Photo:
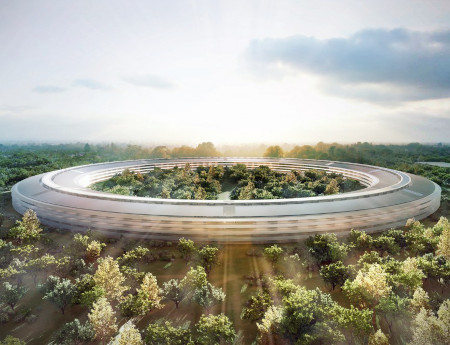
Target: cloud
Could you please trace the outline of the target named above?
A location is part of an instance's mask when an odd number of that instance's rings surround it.
[[[360,31],[347,38],[318,39],[313,37],[299,36],[277,39],[270,38],[252,41],[245,52],[248,62],[264,66],[286,66],[318,75],[325,79],[325,84],[330,81],[333,85],[324,88],[327,92],[334,93],[339,96],[359,98],[376,101],[392,98],[399,100],[410,100],[448,97],[450,89],[450,31],[421,32],[404,29],[385,30],[381,29]],[[343,87],[339,87],[339,83],[343,83]],[[362,84],[364,89],[358,89]],[[390,94],[395,88],[394,95]]]
[[[173,89],[177,86],[175,84],[159,76],[151,74],[146,74],[148,75],[137,76],[123,77],[122,80],[135,86],[142,87],[146,87],[158,89]]]
[[[48,85],[46,86],[38,86],[33,89],[34,92],[41,93],[60,93],[66,91],[66,88],[59,87],[59,86]]]
[[[77,87],[82,87],[94,90],[108,90],[111,88],[95,80],[89,79],[77,79],[72,82],[72,86]]]

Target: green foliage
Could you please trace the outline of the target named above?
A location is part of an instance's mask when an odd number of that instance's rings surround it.
[[[53,276],[49,276],[46,283],[41,288],[42,293],[43,291],[44,297],[42,298],[52,302],[61,310],[62,314],[64,314],[66,306],[71,303],[72,299],[75,295],[76,292],[76,288],[74,284],[72,284],[70,280],[57,277]]]
[[[76,318],[72,321],[67,323],[55,334],[54,338],[54,342],[59,345],[65,345],[80,344],[88,342],[92,340],[95,336],[95,332],[92,326],[88,320],[83,324]]]
[[[188,239],[183,238],[183,237],[179,239],[178,244],[178,249],[186,263],[190,261],[192,259],[192,255],[196,252],[195,242],[189,239]]]
[[[131,265],[140,260],[141,260],[147,256],[150,251],[148,250],[150,249],[140,246],[137,247],[127,252],[117,259],[121,265]]]
[[[16,239],[20,243],[27,241],[33,241],[38,239],[42,230],[41,225],[38,218],[36,214],[33,210],[29,209],[24,214],[21,220],[16,221],[16,225],[12,228],[10,230],[8,234],[10,238]]]
[[[13,311],[20,298],[21,300],[28,290],[23,286],[18,285],[14,285],[9,282],[4,282],[3,287],[0,292],[0,302],[5,304],[11,307]]]
[[[188,164],[183,168],[161,169],[157,168],[144,175],[126,169],[121,173],[105,181],[100,182],[91,187],[94,189],[117,194],[149,197],[182,199],[211,200],[217,199],[218,195],[222,190],[224,185],[234,183],[236,187],[231,191],[230,198],[243,200],[258,199],[272,199],[306,197],[324,194],[328,195],[363,188],[356,180],[349,180],[338,174],[329,175],[321,171],[307,171],[303,174],[297,171],[286,174],[273,171],[267,166],[260,166],[254,169],[249,169],[241,163],[231,167],[216,166],[208,167],[199,166],[193,171]]]
[[[216,315],[218,316],[210,315],[206,316],[202,315],[200,319],[196,325],[196,342],[200,345],[210,345],[231,344],[235,340],[236,334],[233,326],[231,322],[226,315],[222,314]]]
[[[298,344],[306,343],[336,342],[344,339],[343,335],[336,327],[336,321],[329,317],[335,304],[330,295],[322,293],[320,290],[310,290],[300,287],[299,289],[283,298],[282,303],[282,316],[280,322],[280,332],[285,338],[289,339]]]
[[[241,314],[241,319],[247,319],[251,321],[257,321],[263,318],[265,313],[272,304],[273,301],[268,293],[259,291],[258,293],[250,297],[250,298],[245,304]]]
[[[215,247],[207,245],[203,247],[197,252],[201,266],[204,268],[207,275],[210,273],[214,264],[217,264],[218,260],[217,256],[219,251],[220,250],[216,247]]]
[[[317,234],[313,237],[309,237],[306,241],[306,245],[308,248],[309,252],[316,260],[319,265],[326,263],[342,260],[346,257],[348,251],[348,247],[344,244],[339,244],[336,235],[331,233],[327,233],[325,234]]]
[[[3,341],[0,341],[0,345],[25,345],[26,343],[18,338],[16,338],[12,336],[9,335],[5,337]]]
[[[209,311],[213,306],[222,302],[225,300],[226,296],[222,289],[214,286],[208,282],[208,283],[200,287],[195,289],[193,293],[192,300],[204,308],[209,312]]]
[[[283,249],[280,247],[276,245],[271,245],[273,246],[267,247],[265,248],[263,252],[264,256],[270,261],[273,266],[275,266],[283,254]]]
[[[151,323],[147,328],[145,334],[145,344],[150,345],[193,345],[192,337],[191,332],[189,329],[178,327],[173,326],[168,320],[162,324],[156,323]]]
[[[280,146],[276,145],[277,146],[269,146],[266,150],[264,154],[264,157],[281,158],[284,156],[284,152],[282,148]]]
[[[324,281],[331,284],[333,291],[336,286],[342,286],[349,277],[348,267],[344,265],[341,261],[324,266],[322,266],[320,270],[320,274]]]
[[[171,279],[168,281],[163,283],[163,287],[161,293],[161,295],[165,298],[163,299],[169,300],[174,302],[176,306],[177,309],[178,307],[180,302],[184,299],[185,295],[185,293],[181,287],[179,281],[176,279]]]

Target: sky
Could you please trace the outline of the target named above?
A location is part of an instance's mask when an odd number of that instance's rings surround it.
[[[267,143],[367,142],[450,142],[450,0],[329,0],[245,0],[206,1],[183,0],[79,0],[75,1],[35,0],[0,0],[0,142],[19,141],[60,142],[78,141],[97,142],[107,141],[175,145],[212,141],[217,144]]]

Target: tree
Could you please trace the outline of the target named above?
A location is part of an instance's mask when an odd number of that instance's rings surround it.
[[[235,340],[236,334],[233,326],[231,322],[226,315],[222,314],[216,315],[218,316],[210,315],[207,316],[203,315],[201,316],[199,321],[195,326],[196,328],[197,340],[200,345],[218,345],[222,344],[222,342],[230,344]]]
[[[189,329],[178,327],[174,327],[169,321],[165,321],[163,324],[153,323],[149,324],[145,334],[145,343],[153,345],[192,345],[194,344],[191,338],[191,332]]]
[[[320,274],[324,281],[332,285],[332,290],[334,290],[336,286],[342,286],[349,277],[348,267],[346,267],[340,260],[338,262],[323,266],[320,270]]]
[[[399,319],[403,319],[406,315],[408,310],[409,301],[407,298],[403,298],[393,293],[390,294],[390,295],[381,299],[379,303],[376,307],[376,310],[382,315],[386,322],[389,328],[389,333],[393,334],[392,328],[395,321]]]
[[[180,281],[180,287],[184,292],[186,294],[192,295],[196,289],[202,288],[204,286],[208,284],[207,276],[205,270],[202,266],[198,266],[195,268],[191,267],[184,278]]]
[[[280,247],[276,245],[271,245],[273,246],[267,247],[265,248],[263,253],[266,258],[271,263],[274,268],[275,266],[283,254],[283,249]]]
[[[89,260],[93,260],[98,257],[100,256],[102,250],[106,245],[107,244],[94,240],[87,245],[86,250],[86,259]]]
[[[180,302],[184,299],[185,295],[184,291],[183,290],[180,285],[179,281],[176,279],[172,279],[162,284],[163,288],[161,292],[162,296],[166,299],[174,302],[176,307],[177,309],[178,307]]]
[[[193,241],[189,239],[185,239],[183,237],[179,239],[178,244],[178,249],[180,252],[183,258],[186,262],[186,265],[191,259],[193,254],[195,253],[196,249],[195,245]]]
[[[403,261],[401,265],[401,271],[399,274],[395,275],[394,279],[401,285],[409,291],[414,291],[418,287],[422,285],[422,279],[426,277],[425,275],[419,267],[418,260],[415,258],[409,258],[409,257]]]
[[[450,328],[450,300],[446,299],[441,305],[436,316],[432,311],[422,308],[419,313],[414,318],[412,332],[413,334],[412,339],[409,345],[446,345],[448,344]]]
[[[368,345],[389,345],[389,341],[386,335],[379,329],[378,331],[371,335],[370,336]]]
[[[427,292],[421,287],[418,287],[414,292],[413,297],[410,302],[410,311],[414,314],[418,314],[422,308],[426,309],[427,310],[431,309],[429,302],[429,296]]]
[[[251,321],[257,321],[263,318],[266,312],[272,304],[273,301],[268,293],[259,291],[256,295],[251,296],[245,305],[242,311],[241,316],[242,319],[247,319]]]
[[[269,146],[266,150],[264,154],[264,157],[267,157],[280,158],[284,156],[284,152],[282,148],[280,146],[276,145],[277,146]]]
[[[1,302],[10,306],[13,311],[15,307],[19,300],[23,298],[27,291],[28,290],[24,287],[19,285],[13,285],[9,282],[4,282],[3,284],[3,288],[0,295],[0,302]]]
[[[96,285],[103,289],[105,293],[105,297],[110,301],[115,300],[120,300],[124,291],[125,291],[129,288],[123,285],[125,278],[120,271],[118,262],[109,256],[105,258],[101,258],[98,260],[99,264],[93,278]]]
[[[355,335],[359,339],[361,343],[365,343],[364,339],[368,338],[367,337],[373,330],[371,322],[372,316],[372,311],[365,309],[360,310],[352,306],[350,308],[346,308],[339,306],[335,306],[332,310],[331,314],[338,324],[338,325],[347,330],[350,340],[350,344],[354,344],[354,339]]]
[[[344,336],[336,327],[336,321],[329,317],[333,309],[336,305],[329,294],[325,294],[318,290],[308,290],[303,287],[299,287],[296,291],[284,297],[282,301],[282,316],[280,322],[280,331],[284,338],[291,340],[294,343],[302,344],[303,343],[324,343],[326,342],[333,343],[344,340]]]
[[[450,260],[450,227],[447,227],[443,229],[442,233],[439,238],[439,241],[437,245],[437,249],[436,254],[442,256],[446,258],[446,260]]]
[[[143,316],[153,309],[162,307],[160,303],[161,297],[159,293],[159,289],[157,283],[156,277],[150,273],[146,273],[140,286],[137,290],[137,293],[134,295],[130,294],[124,299],[120,305],[121,310],[123,315],[128,316],[134,316],[139,315]]]
[[[226,296],[222,289],[214,286],[208,282],[208,283],[200,287],[195,289],[193,295],[192,299],[198,304],[206,309],[206,313],[209,314],[210,309],[215,305],[220,303],[225,300]]]
[[[8,235],[13,238],[15,238],[20,244],[24,241],[29,241],[38,239],[42,230],[40,222],[34,210],[28,209],[24,214],[21,221],[16,221],[16,225],[12,228],[10,230]]]
[[[388,284],[388,275],[379,264],[372,264],[359,271],[355,279],[352,281],[348,279],[343,286],[342,289],[349,299],[351,303],[362,308],[371,308],[374,312],[372,321],[375,327],[376,321],[375,306],[379,303],[381,299],[388,296],[391,292],[391,288]]]
[[[348,249],[345,244],[340,245],[335,234],[327,233],[325,234],[317,234],[313,237],[309,237],[306,241],[307,246],[310,254],[314,257],[319,265],[325,263],[343,260],[347,254]]]
[[[94,338],[95,332],[92,326],[88,321],[83,324],[76,318],[71,322],[66,323],[55,335],[54,340],[55,343],[61,345],[80,345],[90,341]]]
[[[132,322],[133,321],[129,320],[120,328],[118,335],[108,344],[113,345],[143,345],[144,343],[142,339],[141,335],[139,331]]]
[[[52,302],[61,310],[62,314],[64,314],[66,306],[70,304],[76,292],[75,285],[71,283],[70,279],[65,279],[58,277],[53,276],[49,276],[45,285],[42,286],[42,290],[44,294],[43,298]]]
[[[25,345],[26,343],[18,338],[16,338],[10,335],[9,335],[5,337],[3,341],[0,341],[0,345]]]
[[[218,261],[217,256],[219,249],[216,247],[206,245],[199,250],[198,253],[200,263],[204,268],[207,275],[209,275],[210,271],[211,271],[214,264],[217,264]]]
[[[26,262],[25,266],[27,270],[27,272],[32,273],[34,282],[36,285],[37,279],[37,275],[41,272],[43,272],[57,265],[57,261],[55,257],[54,256],[49,254],[46,254],[42,256],[35,259],[32,259]]]
[[[112,308],[110,304],[106,298],[102,297],[97,301],[94,304],[88,316],[89,320],[93,327],[95,332],[95,338],[101,341],[102,344],[105,344],[112,336],[117,330],[117,327],[115,313]]]

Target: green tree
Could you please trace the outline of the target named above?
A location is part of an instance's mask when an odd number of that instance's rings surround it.
[[[170,279],[170,280],[164,283],[163,282],[163,287],[161,293],[162,296],[167,300],[173,301],[174,302],[177,309],[178,309],[179,303],[184,299],[185,295],[185,294],[183,290],[180,285],[179,281],[176,279]]]
[[[94,338],[95,332],[92,326],[88,321],[83,324],[76,318],[72,321],[67,323],[55,334],[54,338],[54,342],[59,345],[80,345],[90,341]]]
[[[140,286],[137,290],[135,295],[130,294],[124,299],[120,305],[121,310],[123,315],[128,316],[135,316],[139,315],[143,316],[153,309],[162,307],[160,303],[161,299],[160,292],[157,283],[156,277],[150,273],[146,273]]]
[[[267,260],[271,263],[274,268],[283,254],[284,252],[282,248],[276,245],[272,245],[272,246],[264,248],[264,252],[263,253]]]
[[[209,314],[210,310],[213,306],[222,302],[225,300],[226,296],[222,289],[214,286],[208,282],[207,284],[195,289],[193,294],[193,298],[192,298],[195,302],[201,306],[206,309],[206,313]]]
[[[32,273],[35,285],[37,281],[37,277],[39,273],[44,272],[56,267],[57,263],[56,259],[53,255],[47,254],[44,255],[35,259],[30,260],[26,262],[25,267],[28,273]]]
[[[336,286],[342,286],[349,277],[348,267],[346,267],[341,261],[337,261],[339,262],[329,264],[329,265],[322,266],[320,270],[320,274],[324,281],[332,285],[332,290],[334,290]]]
[[[72,299],[75,295],[76,290],[75,285],[71,283],[70,279],[63,279],[59,277],[49,276],[46,283],[41,288],[45,297],[42,298],[53,302],[61,311],[63,315],[66,307],[71,303]]]
[[[442,233],[439,238],[439,243],[438,241],[437,247],[436,254],[445,257],[447,261],[448,259],[450,262],[450,226],[448,226],[443,229]]]
[[[210,315],[207,316],[203,315],[201,316],[199,322],[195,325],[196,331],[196,339],[199,345],[219,345],[223,343],[227,344],[231,344],[235,340],[236,334],[233,326],[231,322],[226,315],[222,314],[216,315],[218,316]]]
[[[102,297],[97,301],[94,304],[88,316],[89,320],[93,327],[95,332],[95,338],[100,340],[101,344],[107,343],[117,330],[117,327],[115,313],[112,308],[110,304],[106,298]]]
[[[389,340],[387,336],[379,329],[378,331],[371,335],[370,336],[368,345],[389,345]]]
[[[142,339],[141,335],[139,331],[132,322],[133,321],[129,320],[119,329],[119,332],[117,336],[110,343],[110,345],[143,345],[144,343]]]
[[[218,260],[217,255],[218,257],[219,248],[207,245],[203,247],[198,251],[198,255],[201,266],[204,267],[206,273],[208,276],[211,271],[214,264],[217,264]]]
[[[343,260],[346,256],[348,251],[348,247],[344,244],[339,244],[339,243],[335,234],[328,233],[324,234],[317,234],[313,237],[309,237],[306,241],[309,253],[314,257],[319,265],[326,263],[338,261]]]
[[[410,301],[406,298],[402,298],[395,294],[391,293],[389,296],[382,298],[376,308],[380,315],[382,315],[386,322],[389,328],[389,333],[393,335],[393,325],[396,320],[400,319],[404,319],[407,315],[408,308]]]
[[[16,225],[12,228],[10,230],[8,235],[16,240],[20,243],[26,241],[30,241],[38,239],[42,230],[40,222],[34,210],[29,209],[23,214],[22,220],[16,221]]]
[[[13,311],[16,305],[25,295],[27,291],[28,290],[24,287],[19,285],[13,285],[9,282],[4,282],[3,287],[0,294],[0,302],[1,302],[9,306],[10,306]]]
[[[145,343],[149,345],[192,345],[194,344],[191,338],[191,332],[189,329],[178,327],[174,327],[169,321],[165,321],[163,324],[155,323],[151,323],[146,330],[145,335]]]
[[[124,285],[125,278],[121,272],[118,263],[111,257],[109,256],[105,258],[100,258],[98,261],[98,267],[93,277],[95,283],[98,287],[102,288],[105,293],[105,297],[109,300],[119,300],[122,298],[123,292],[129,288]]]
[[[186,262],[186,264],[192,259],[192,255],[196,252],[195,242],[189,239],[188,239],[183,238],[183,237],[179,239],[178,244],[178,249],[180,252],[183,258]]]
[[[245,305],[242,311],[241,316],[242,319],[247,319],[251,321],[256,321],[261,320],[266,312],[272,304],[273,301],[268,293],[259,291],[258,293],[250,297],[250,298]]]
[[[18,338],[14,337],[10,335],[9,335],[5,337],[3,341],[0,341],[0,345],[25,345],[26,343]]]
[[[284,152],[282,148],[280,146],[276,145],[277,146],[269,146],[266,150],[264,154],[264,158],[265,157],[282,158],[284,156]]]
[[[413,321],[412,334],[413,332],[412,339],[409,345],[444,345],[448,344],[450,328],[450,300],[446,299],[441,305],[436,316],[432,311],[422,308],[418,314],[415,317]]]

